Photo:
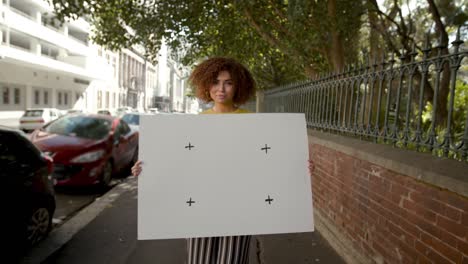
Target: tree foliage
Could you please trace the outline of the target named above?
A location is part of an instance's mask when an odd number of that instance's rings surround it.
[[[57,18],[63,21],[80,17],[87,17],[94,26],[94,42],[112,49],[118,49],[136,44],[142,44],[147,52],[146,56],[155,62],[163,38],[184,64],[190,65],[207,56],[221,55],[235,57],[250,67],[261,87],[269,87],[309,77],[328,70],[341,70],[346,62],[352,63],[357,57],[359,33],[362,22],[361,17],[364,11],[364,0],[349,1],[345,0],[266,0],[258,1],[236,0],[232,1],[222,0],[205,1],[199,0],[47,0],[54,6]]]
[[[449,54],[449,36],[453,37],[460,26],[462,37],[468,31],[462,27],[468,19],[467,8],[468,0],[413,0],[409,1],[397,0],[386,0],[381,7],[376,0],[368,0],[368,7],[369,42],[365,42],[366,46],[370,47],[370,55],[380,58],[385,55],[395,54],[395,57],[403,58],[403,63],[410,62],[413,55],[422,55],[424,50],[430,49],[429,56],[440,54],[445,55]],[[447,120],[448,114],[447,104],[450,80],[450,68],[447,62],[443,68],[437,100],[438,108],[436,120],[441,124]],[[434,88],[428,80],[419,80],[425,82],[424,98],[428,102],[432,102],[435,97]],[[416,71],[416,77],[421,79],[420,71]]]
[[[235,57],[249,67],[262,88],[274,86],[314,76],[322,72],[342,70],[345,65],[357,62],[362,48],[370,49],[371,55],[381,57],[384,52],[393,52],[398,57],[412,52],[413,44],[418,52],[423,51],[425,34],[447,48],[442,52],[448,52],[449,37],[457,26],[465,24],[467,17],[468,0],[386,0],[382,2],[375,0],[262,0],[255,1],[243,0],[108,0],[46,0],[54,6],[57,19],[64,20],[85,17],[91,21],[94,26],[93,38],[96,43],[115,50],[135,44],[144,45],[148,59],[156,62],[159,49],[163,40],[167,42],[176,57],[186,65],[192,65],[204,57],[219,55]],[[361,38],[364,31],[366,39]],[[429,90],[427,101],[431,96]]]

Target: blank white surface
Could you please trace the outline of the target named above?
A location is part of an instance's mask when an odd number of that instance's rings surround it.
[[[313,230],[312,196],[310,178],[307,167],[308,149],[305,119],[304,114],[225,114],[221,115],[165,115],[141,116],[139,157],[143,162],[143,170],[138,180],[138,239],[157,239],[279,233],[309,232]],[[267,153],[262,149],[266,143],[270,148]],[[266,200],[269,195],[273,200],[270,205]],[[185,148],[189,143],[194,146],[191,150]],[[190,206],[187,202],[191,198],[195,203]]]

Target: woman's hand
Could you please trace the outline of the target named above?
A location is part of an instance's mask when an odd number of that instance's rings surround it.
[[[309,163],[308,164],[309,172],[312,176],[313,171],[315,170],[315,166],[314,162],[310,159],[308,161]]]
[[[142,161],[140,160],[138,160],[131,169],[132,175],[136,177],[137,175],[138,177],[141,172],[142,170],[141,163],[142,165]]]

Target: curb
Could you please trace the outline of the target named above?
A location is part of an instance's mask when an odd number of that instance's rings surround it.
[[[42,241],[34,247],[25,255],[20,263],[23,264],[41,263],[65,245],[69,241],[73,238],[73,236],[94,219],[123,193],[133,189],[137,188],[137,177],[130,176],[123,182],[118,184],[104,195],[98,198],[93,202],[81,210],[75,215],[59,227],[53,230],[46,239]]]

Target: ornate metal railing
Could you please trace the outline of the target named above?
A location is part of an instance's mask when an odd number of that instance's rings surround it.
[[[463,99],[468,101],[468,81],[466,59],[468,52],[463,50],[459,32],[450,50],[441,45],[431,49],[428,39],[421,51],[422,58],[416,60],[418,53],[414,47],[410,54],[402,54],[398,63],[393,56],[388,61],[384,58],[371,64],[368,59],[365,65],[349,67],[343,71],[303,82],[295,83],[269,90],[264,92],[264,112],[298,112],[306,114],[307,124],[309,128],[344,134],[409,149],[434,153],[434,154],[466,161],[468,154],[468,103],[458,102]]]

